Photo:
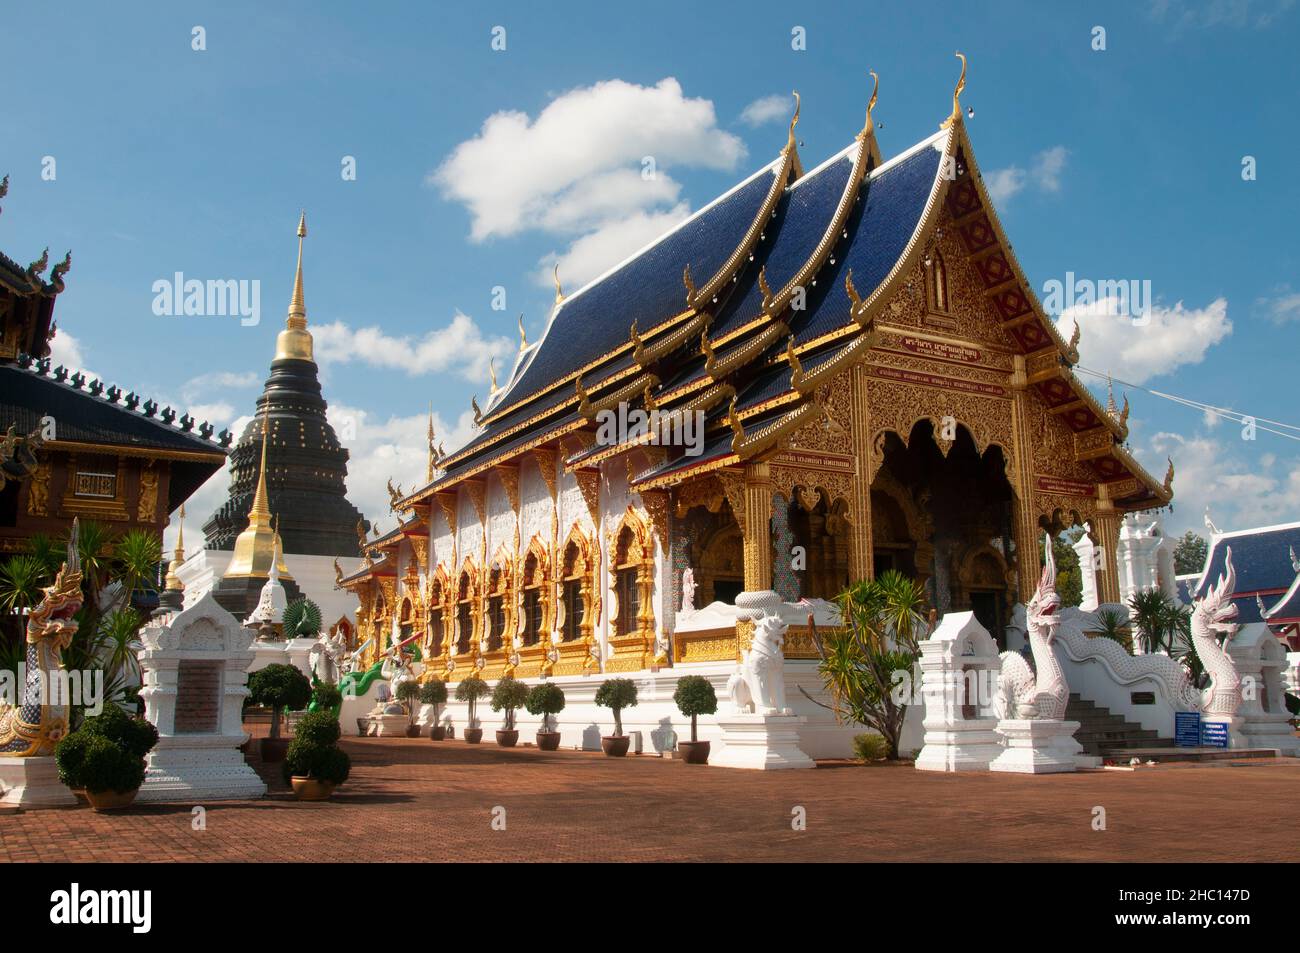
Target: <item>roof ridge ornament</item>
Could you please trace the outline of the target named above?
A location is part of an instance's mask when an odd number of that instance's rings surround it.
[[[559,276],[559,261],[557,260],[554,265],[553,270],[553,278],[555,290],[555,304],[558,305],[564,301],[564,296]]]
[[[1175,469],[1171,456],[1168,459],[1168,468],[1162,485],[1164,493],[1168,496],[1172,496],[1172,486],[1175,473]]]
[[[580,373],[575,379],[575,393],[579,400],[579,412],[584,418],[589,420],[594,419],[596,412],[591,403],[589,394],[582,382]]]
[[[689,262],[684,267],[682,277],[683,283],[687,292],[686,303],[688,308],[693,308],[695,303],[696,291],[696,287],[692,278]]]
[[[801,390],[799,385],[803,382],[804,374],[804,370],[796,352],[794,345],[795,341],[793,333],[787,340],[786,357],[792,369],[791,382],[791,387],[797,390]]]
[[[523,318],[524,318],[523,313],[520,313],[518,321],[518,326],[520,338],[520,344],[519,349],[521,352],[528,347],[528,343]]]
[[[482,411],[477,403],[476,395],[473,395],[471,399],[471,405],[474,412],[474,425],[477,427],[481,427],[483,423],[483,418]]]
[[[731,443],[732,452],[738,452],[746,437],[744,428],[737,414],[737,398],[733,395],[730,400],[727,421],[733,432],[733,437]]]
[[[869,102],[867,106],[865,122],[863,127],[856,138],[862,140],[874,135],[874,123],[872,117],[872,112],[877,102],[879,86],[879,80],[878,75],[874,70],[868,71],[873,79],[874,83],[873,90]]]
[[[1064,356],[1071,365],[1077,364],[1080,358],[1078,348],[1081,338],[1081,326],[1076,318],[1074,321],[1074,328],[1070,339],[1067,345]]]
[[[762,308],[766,313],[773,299],[773,295],[766,277],[765,263],[760,269],[758,276],[758,285],[763,297]]]
[[[784,154],[791,154],[795,152],[797,148],[797,144],[795,136],[795,128],[799,120],[801,107],[801,103],[800,94],[796,91],[791,91],[795,101],[795,109],[790,122],[789,129],[788,141],[783,151]]]
[[[494,361],[496,357],[492,356],[489,359],[489,366],[491,394],[495,394],[499,389],[495,372]]]
[[[965,56],[958,50],[955,54],[962,62],[960,75],[953,94],[953,109],[951,115],[941,123],[940,128],[945,129],[960,123],[961,119],[960,95],[965,88],[966,82],[967,61]]]

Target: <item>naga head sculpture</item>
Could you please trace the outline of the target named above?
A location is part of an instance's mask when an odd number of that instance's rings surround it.
[[[1059,615],[1060,601],[1056,588],[1056,568],[1050,535],[1045,534],[1045,562],[1037,589],[1026,607],[1027,621],[1035,625],[1046,626],[1051,629],[1060,624],[1061,620]]]
[[[1202,599],[1195,601],[1194,612],[1209,629],[1230,636],[1236,631],[1238,625],[1235,621],[1238,610],[1232,599],[1235,588],[1235,570],[1232,563],[1231,547],[1227,547],[1225,554],[1225,571]]]
[[[82,576],[79,549],[79,525],[75,518],[67,547],[67,557],[51,585],[43,588],[44,597],[29,617],[29,631],[38,633],[44,637],[54,637],[60,648],[67,648],[77,630],[77,622],[72,618],[83,603]]]

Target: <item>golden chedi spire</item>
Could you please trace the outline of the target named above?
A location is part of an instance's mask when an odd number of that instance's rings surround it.
[[[180,592],[184,591],[184,585],[179,577],[178,572],[185,559],[185,553],[183,537],[183,523],[185,515],[185,508],[182,502],[179,513],[178,534],[175,549],[165,577],[165,587],[166,591]]]
[[[433,421],[431,402],[429,408],[426,442],[427,440],[427,450],[426,483],[432,483],[433,481],[437,456],[435,450],[435,433]]]
[[[303,287],[303,241],[307,234],[304,211],[301,216],[297,231],[299,243],[297,265],[293,290],[286,320],[286,329],[280,332],[277,338],[275,360],[291,359],[313,361],[313,339],[307,328],[307,317]]]
[[[262,423],[262,443],[258,479],[248,519],[248,526],[236,539],[231,560],[224,577],[244,577],[269,578],[271,568],[276,560],[275,551],[276,531],[272,525],[267,488],[267,449],[269,430],[269,417],[264,407]]]

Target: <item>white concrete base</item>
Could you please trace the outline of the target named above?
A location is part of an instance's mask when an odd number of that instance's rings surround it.
[[[59,781],[57,767],[53,756],[24,758],[0,758],[0,804],[9,807],[19,807],[29,810],[77,806],[77,799],[69,789]]]
[[[137,801],[174,801],[186,803],[258,798],[265,794],[266,786],[245,760],[238,748],[248,736],[204,735],[181,735],[160,738],[158,745],[148,756],[145,780],[137,796]]]
[[[411,722],[409,716],[405,714],[383,714],[371,716],[371,724],[377,726],[376,736],[381,737],[405,737],[407,729]]]
[[[1079,722],[1050,719],[1006,719],[998,722],[997,731],[1006,739],[1006,748],[989,766],[990,771],[1033,774],[1074,772],[1078,767],[1064,739],[1073,740],[1071,736],[1079,727]]]
[[[1230,746],[1234,748],[1275,748],[1282,757],[1300,757],[1300,742],[1289,722],[1289,715],[1285,713],[1250,713],[1236,718],[1230,730]]]
[[[803,716],[789,715],[728,714],[716,716],[722,732],[722,747],[711,758],[711,763],[717,766],[764,770],[814,768],[816,763],[799,747],[799,729],[807,721]]]
[[[989,770],[990,763],[1004,751],[1001,740],[996,730],[997,718],[978,718],[965,721],[944,729],[930,729],[925,732],[923,746],[915,761],[915,767],[919,770],[949,772]]]
[[[255,636],[249,648],[253,655],[253,660],[246,671],[250,674],[274,664],[290,664],[287,641],[257,641]]]

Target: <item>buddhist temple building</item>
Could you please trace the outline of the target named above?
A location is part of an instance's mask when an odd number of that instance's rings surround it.
[[[347,453],[327,419],[307,317],[303,278],[303,244],[307,233],[305,212],[298,225],[298,260],[285,327],[279,332],[269,376],[256,403],[256,413],[231,452],[231,481],[228,499],[206,520],[204,550],[191,556],[180,570],[188,606],[210,590],[226,609],[242,620],[251,613],[270,574],[277,531],[280,539],[279,575],[289,599],[304,593],[318,603],[326,620],[336,619],[352,608],[353,601],[335,588],[336,560],[350,568],[359,565],[358,527],[365,528],[361,514],[346,497]]]
[[[1015,603],[1028,600],[1038,579],[1042,536],[1086,523],[1102,554],[1101,601],[1119,600],[1115,553],[1123,515],[1169,504],[1172,478],[1154,479],[1126,450],[1127,414],[1108,413],[1073,373],[1079,339],[1063,340],[1015,258],[981,177],[959,103],[965,64],[950,113],[933,135],[885,160],[870,112],[845,148],[809,170],[798,153],[793,116],[787,141],[774,159],[659,239],[579,290],[567,295],[557,275],[554,307],[541,340],[521,344],[513,369],[475,410],[479,432],[463,446],[440,457],[428,483],[398,500],[402,525],[367,545],[367,564],[341,582],[358,596],[358,627],[374,653],[405,637],[422,643],[426,678],[580,676],[734,664],[752,629],[744,610],[775,606],[793,619],[785,645],[788,678],[816,678],[806,617],[852,581],[895,568],[920,581],[938,612],[970,608],[998,636]],[[683,611],[682,576],[689,568],[698,589]]]
[[[212,426],[150,400],[64,365],[51,366],[50,343],[57,331],[53,311],[71,266],[71,252],[49,270],[48,249],[25,269],[0,252],[0,553],[24,551],[31,535],[66,536],[73,519],[96,520],[115,534],[140,528],[161,535],[173,511],[224,464],[231,435],[224,431],[214,442]],[[8,176],[0,184],[0,199],[8,193]]]

